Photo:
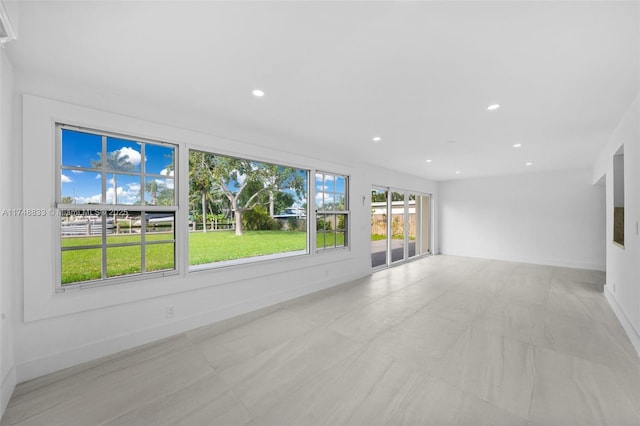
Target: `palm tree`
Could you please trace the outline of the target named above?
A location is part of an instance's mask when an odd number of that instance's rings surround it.
[[[120,150],[114,150],[116,151],[107,152],[104,159],[101,152],[99,155],[100,159],[91,161],[92,167],[102,169],[104,164],[106,170],[115,172],[120,171],[132,171],[136,169],[136,166],[129,161],[129,155],[120,155]],[[118,204],[117,195],[117,180],[116,173],[113,174],[114,204]]]
[[[151,201],[149,202],[153,205],[157,205],[158,203],[158,191],[159,187],[158,182],[154,179],[148,182],[147,182],[145,186],[145,190],[149,192],[151,196]]]

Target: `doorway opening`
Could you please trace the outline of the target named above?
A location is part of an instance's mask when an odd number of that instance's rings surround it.
[[[431,254],[431,198],[430,194],[425,194],[382,187],[372,187],[371,194],[371,260],[372,268],[377,269],[385,268],[397,263],[406,261],[414,257]]]

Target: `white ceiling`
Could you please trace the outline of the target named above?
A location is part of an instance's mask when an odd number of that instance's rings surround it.
[[[8,53],[17,71],[35,71],[108,90],[126,93],[210,116],[212,120],[233,122],[280,142],[280,148],[346,163],[362,162],[437,180],[442,180],[582,167],[589,168],[639,89],[639,1],[566,2],[462,2],[234,1],[60,2],[62,1],[22,1],[19,14],[19,39],[6,45]],[[263,89],[267,95],[259,100],[250,94],[255,87]],[[486,106],[497,102],[503,107],[490,113]],[[376,134],[383,138],[379,144],[371,141]],[[512,149],[513,143],[523,143],[522,149]],[[251,143],[270,145],[259,139]]]

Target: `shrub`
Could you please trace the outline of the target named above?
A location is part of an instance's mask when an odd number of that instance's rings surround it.
[[[279,230],[281,227],[280,223],[274,219],[270,217],[266,209],[261,206],[257,206],[252,209],[245,211],[242,216],[243,225],[244,229],[251,230]]]

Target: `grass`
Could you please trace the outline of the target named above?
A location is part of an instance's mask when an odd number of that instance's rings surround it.
[[[242,236],[236,236],[234,231],[218,231],[214,232],[193,232],[189,234],[189,265],[197,265],[288,252],[305,250],[307,245],[307,233],[298,231],[245,231]],[[102,275],[101,248],[62,251],[62,284],[100,279]],[[136,245],[123,247],[107,247],[107,277],[112,277],[138,273],[142,272],[141,246]],[[157,271],[175,268],[174,243],[146,245],[146,271]],[[99,236],[62,238],[62,247],[80,247],[102,244]],[[344,235],[331,233],[317,235],[318,247],[330,247],[344,245]],[[141,239],[139,233],[107,236],[108,244],[125,243],[139,243]],[[150,233],[146,235],[147,241],[160,241],[172,238],[170,233]]]
[[[234,231],[217,231],[213,232],[190,232],[189,237],[189,265],[196,265],[296,251],[306,250],[306,232],[298,231],[245,231],[242,236],[236,236]],[[62,284],[101,279],[102,275],[101,248],[93,249],[62,251]],[[107,277],[113,277],[140,273],[142,269],[141,245],[107,248]],[[175,269],[175,256],[173,242],[146,245],[146,272]],[[101,239],[98,235],[89,237],[71,237],[62,239],[62,247],[81,247],[101,244]],[[336,234],[330,231],[325,235],[317,233],[317,247],[344,246],[344,234]],[[128,243],[138,243],[142,240],[139,234],[122,234],[107,236],[107,244]],[[146,233],[146,241],[162,241],[172,238],[172,233]],[[374,241],[387,239],[384,235],[373,234],[370,239]],[[403,236],[393,235],[393,239],[403,239]]]
[[[78,282],[100,279],[102,275],[102,252],[101,248],[91,249],[62,251],[61,279],[62,285]],[[121,247],[107,247],[107,277],[112,277],[140,273],[142,269],[142,262],[141,245]],[[173,269],[175,265],[174,246],[172,242],[161,244],[146,245],[146,271],[155,271]],[[62,239],[62,247],[75,247],[95,245],[101,245],[101,238],[96,236],[89,237],[71,237]],[[108,244],[141,242],[140,234],[108,235],[107,240]],[[145,236],[147,241],[162,241],[172,238],[171,233],[149,233]]]
[[[236,236],[234,231],[218,231],[214,232],[193,232],[189,234],[189,265],[196,265],[251,257],[302,250],[306,250],[306,232],[292,231],[244,231],[243,236]]]

